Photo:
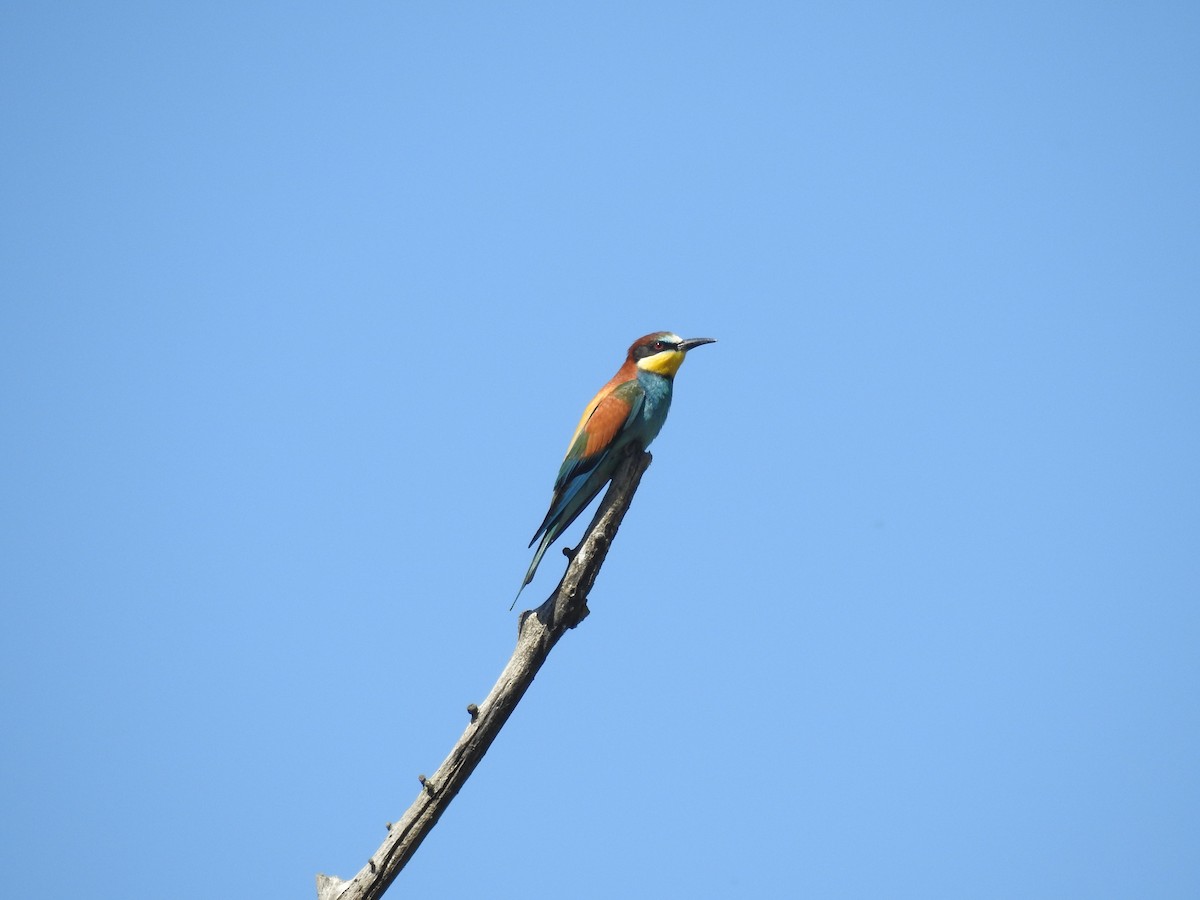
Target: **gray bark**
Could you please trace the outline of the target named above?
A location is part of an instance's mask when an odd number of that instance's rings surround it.
[[[349,882],[323,874],[317,875],[317,900],[378,900],[392,883],[482,759],[560,637],[588,616],[587,598],[621,522],[652,456],[634,447],[621,462],[581,544],[567,555],[572,558],[557,589],[541,606],[520,614],[516,649],[488,696],[477,706],[468,706],[471,722],[438,769],[428,778],[421,776],[421,793],[397,823],[390,824],[387,838],[362,869]]]

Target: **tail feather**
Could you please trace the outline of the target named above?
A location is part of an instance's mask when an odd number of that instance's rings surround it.
[[[532,580],[543,556],[549,547],[578,517],[592,502],[611,477],[618,457],[604,459],[602,465],[590,470],[586,478],[581,476],[571,483],[561,495],[557,495],[546,517],[530,545],[541,538],[518,595]],[[510,610],[515,607],[516,597]]]
[[[542,558],[555,537],[558,536],[552,531],[548,531],[542,538],[523,581],[511,606],[510,611],[515,607],[516,602],[524,588],[532,581]]]

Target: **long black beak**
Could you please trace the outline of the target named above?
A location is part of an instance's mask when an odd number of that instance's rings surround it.
[[[711,343],[715,343],[716,339],[706,338],[692,338],[683,340],[678,345],[679,349],[685,352],[698,346]]]

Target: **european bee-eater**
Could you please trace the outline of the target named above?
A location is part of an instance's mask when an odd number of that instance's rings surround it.
[[[559,471],[549,510],[529,545],[541,539],[518,594],[530,583],[546,550],[592,501],[613,475],[625,448],[635,441],[644,449],[656,438],[664,423],[671,403],[673,380],[689,349],[716,341],[710,338],[683,339],[671,332],[655,332],[639,338],[629,349],[625,362],[615,375],[586,406]]]

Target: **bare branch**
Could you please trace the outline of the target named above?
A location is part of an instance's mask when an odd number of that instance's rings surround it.
[[[471,722],[439,768],[428,778],[421,776],[421,792],[402,818],[390,827],[387,839],[350,882],[324,875],[317,875],[317,900],[379,900],[430,831],[486,753],[560,637],[588,616],[587,598],[642,477],[653,457],[634,446],[621,462],[581,544],[573,551],[565,551],[571,560],[557,589],[540,607],[520,614],[516,650],[489,694],[480,704],[468,706]]]

